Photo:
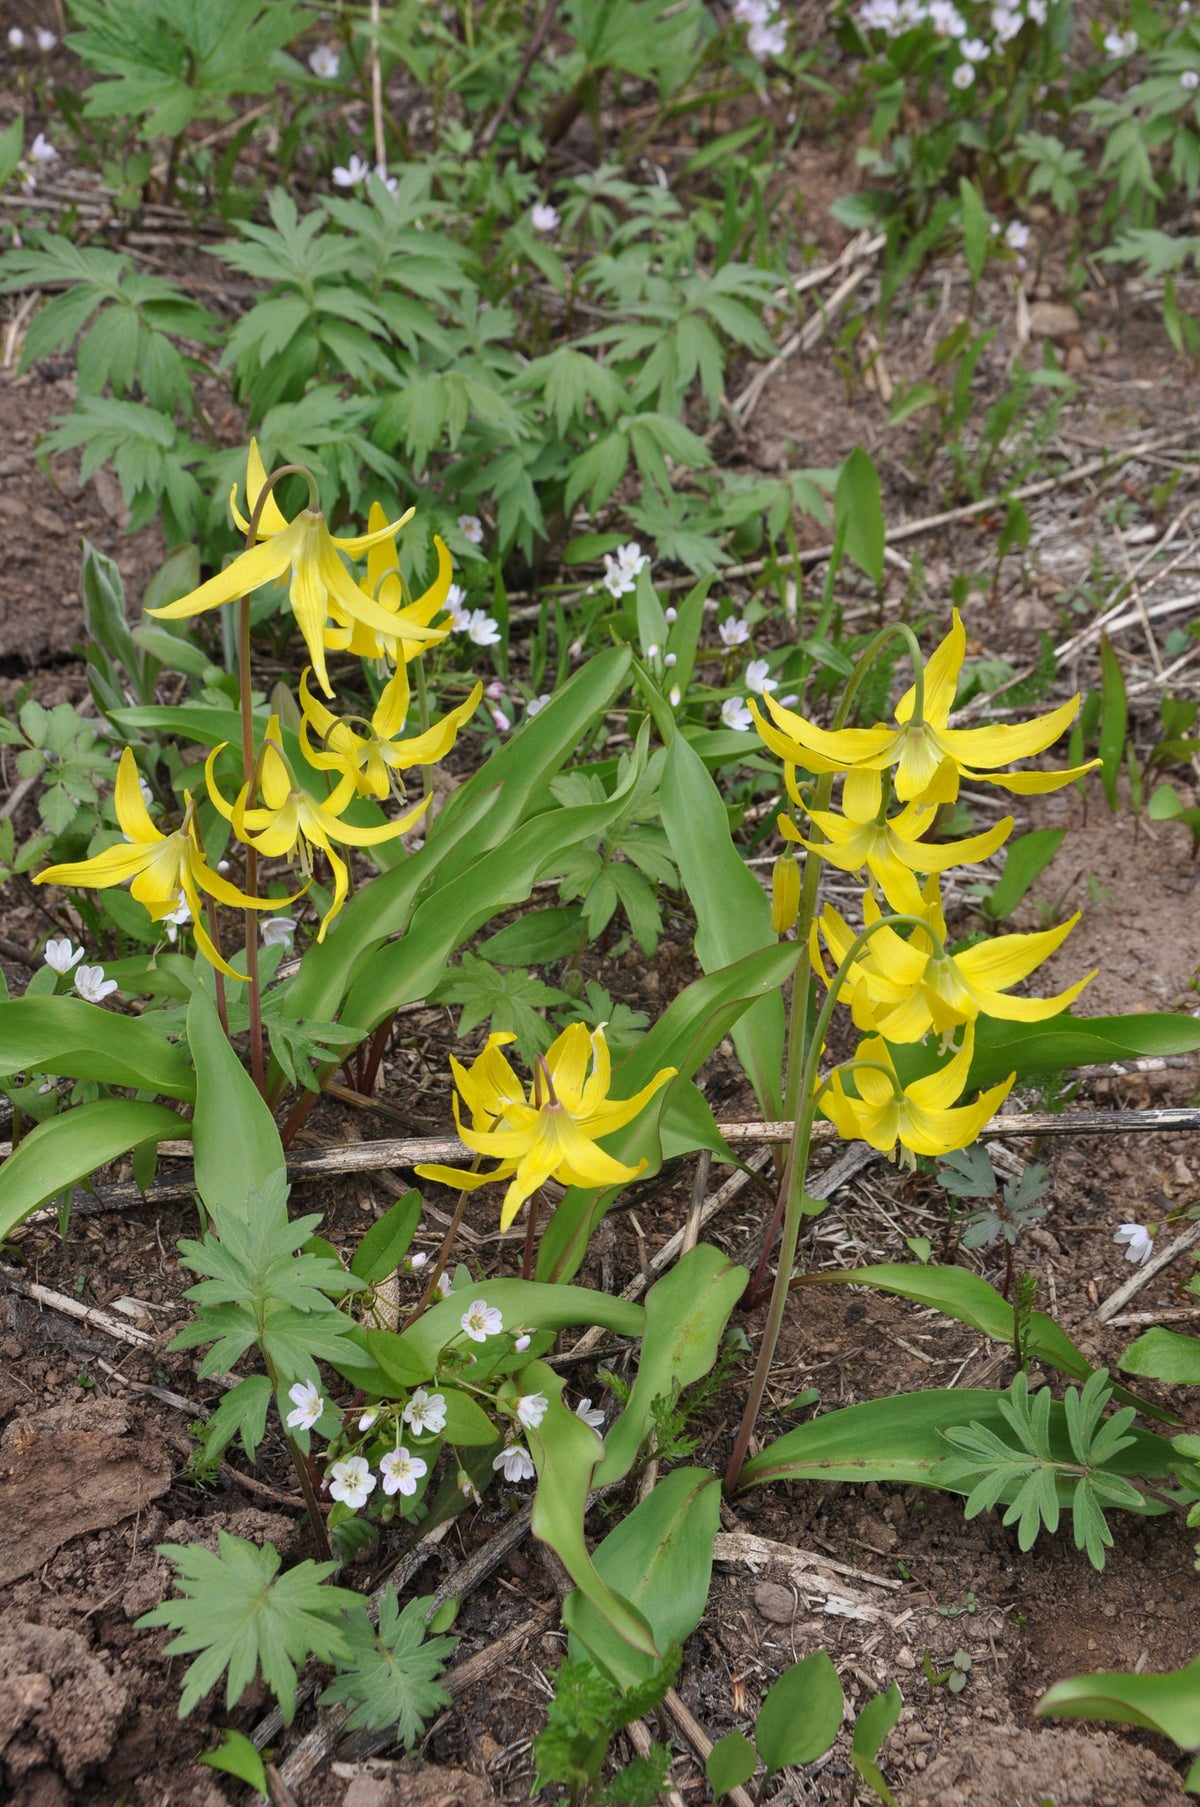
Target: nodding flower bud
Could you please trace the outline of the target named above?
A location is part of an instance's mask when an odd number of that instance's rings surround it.
[[[791,853],[783,853],[776,861],[773,869],[772,886],[771,927],[776,934],[783,934],[795,925],[799,911],[801,885],[799,863]]]

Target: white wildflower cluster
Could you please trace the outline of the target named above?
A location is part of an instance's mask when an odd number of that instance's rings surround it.
[[[1141,1265],[1147,1262],[1153,1253],[1154,1243],[1153,1229],[1137,1223],[1127,1223],[1120,1226],[1114,1237],[1115,1242],[1124,1245],[1125,1258],[1132,1264]]]
[[[335,166],[332,171],[332,180],[337,187],[352,188],[365,184],[372,173],[381,181],[390,194],[396,194],[398,189],[398,178],[389,175],[385,163],[375,163],[373,171],[371,165],[356,153],[352,153],[346,165]]]
[[[734,18],[747,26],[747,46],[753,56],[761,62],[780,57],[785,53],[787,44],[787,24],[780,12],[779,0],[735,0]]]
[[[560,223],[560,216],[557,209],[552,204],[543,202],[534,205],[531,209],[529,217],[531,227],[537,234],[548,235],[556,232]]]
[[[953,0],[865,0],[857,15],[864,30],[881,32],[894,38],[923,25],[954,48],[957,57],[950,75],[951,84],[961,92],[973,87],[977,68],[1003,52],[1004,46],[1016,37],[1027,23],[1039,27],[1046,26],[1050,0],[997,0],[992,4],[972,4],[967,0],[965,13]]]
[[[649,566],[650,558],[642,552],[639,542],[629,542],[618,547],[615,557],[605,553],[604,562],[606,567],[603,582],[605,588],[615,599],[632,592],[636,587],[636,581],[640,572]]]
[[[74,947],[69,937],[49,938],[43,952],[44,962],[56,973],[64,976],[73,972],[74,987],[79,996],[92,1003],[99,1004],[119,989],[118,982],[105,977],[104,966],[83,964],[85,950],[83,946]]]
[[[57,36],[48,29],[38,27],[33,34],[37,49],[43,54],[47,54],[54,49],[58,41]],[[11,27],[7,33],[7,44],[12,51],[20,51],[27,48],[28,41],[25,31],[19,27]]]

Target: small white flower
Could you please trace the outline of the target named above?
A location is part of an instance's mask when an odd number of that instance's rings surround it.
[[[678,618],[678,611],[672,606],[668,606],[664,611],[664,617],[665,621],[668,626],[674,625]]]
[[[538,1429],[548,1408],[548,1401],[545,1395],[538,1393],[519,1397],[516,1406],[516,1414],[522,1425],[529,1429]]]
[[[663,661],[665,669],[670,669],[676,666],[678,661],[677,656],[674,652],[670,652],[664,655]]]
[[[775,690],[777,686],[777,681],[769,677],[769,662],[765,659],[756,659],[748,662],[744,675],[747,688],[759,695]]]
[[[652,643],[646,647],[646,657],[648,661],[653,662],[657,660],[661,654],[661,646],[657,643]]]
[[[332,179],[335,185],[346,188],[355,187],[366,181],[370,171],[370,165],[356,153],[352,153],[346,166],[335,166],[332,172]]]
[[[785,54],[787,43],[787,28],[785,20],[777,19],[769,23],[751,25],[747,34],[747,46],[753,56],[761,62]]]
[[[451,583],[446,598],[444,607],[450,618],[451,630],[457,632],[464,631],[469,625],[471,617],[470,612],[465,606],[466,600],[466,591],[456,583]]]
[[[750,635],[749,626],[739,618],[731,616],[718,625],[718,634],[723,645],[729,650],[748,642]]]
[[[514,1351],[519,1353],[524,1351],[529,1347],[531,1340],[530,1334],[523,1333],[514,1340]]]
[[[473,1341],[482,1343],[490,1336],[500,1334],[503,1328],[502,1313],[497,1309],[488,1306],[485,1300],[474,1300],[461,1318],[461,1326],[466,1335]]]
[[[85,951],[82,945],[74,948],[69,937],[48,939],[44,952],[44,961],[57,973],[66,975],[84,956]]]
[[[314,1384],[309,1381],[297,1383],[290,1387],[288,1395],[296,1408],[287,1415],[286,1423],[289,1427],[307,1430],[311,1430],[321,1416],[324,1409],[324,1401]]]
[[[424,1268],[429,1259],[428,1253],[424,1251],[416,1251],[408,1259],[408,1268],[415,1273]]]
[[[1026,9],[1027,17],[1033,22],[1042,26],[1046,25],[1048,14],[1047,0],[1027,0]]]
[[[635,576],[651,563],[648,555],[643,554],[639,542],[628,542],[617,547],[616,561],[619,566]]]
[[[968,31],[967,23],[951,0],[933,0],[928,9],[927,18],[939,35],[957,39],[965,37]]]
[[[280,945],[291,947],[296,927],[296,919],[282,914],[269,918],[263,923],[261,931],[261,940],[264,946]]]
[[[507,698],[507,690],[503,680],[495,679],[486,686],[484,694],[492,703],[501,703]]]
[[[410,1398],[402,1413],[402,1418],[410,1427],[414,1435],[419,1436],[426,1433],[439,1434],[445,1429],[447,1407],[444,1396],[439,1393],[430,1393],[424,1388],[417,1388]]]
[[[14,50],[19,50],[23,48],[25,43],[25,34],[19,27],[11,27],[6,35],[9,47]]]
[[[1200,87],[1200,71],[1190,69],[1183,71],[1180,75],[1180,86],[1187,91],[1193,91]]]
[[[510,719],[500,708],[493,708],[490,712],[496,730],[502,734],[510,731],[512,724]]]
[[[332,1498],[346,1504],[353,1512],[363,1507],[376,1484],[376,1478],[371,1473],[365,1457],[353,1456],[334,1463],[330,1472],[329,1492]]]
[[[371,1407],[362,1413],[358,1421],[358,1432],[365,1432],[371,1429],[379,1417],[379,1407]]]
[[[493,1470],[502,1471],[506,1480],[513,1483],[519,1483],[533,1478],[536,1472],[531,1457],[521,1444],[513,1444],[502,1451],[493,1460]]]
[[[548,203],[538,203],[532,207],[529,218],[533,230],[538,233],[546,234],[556,232],[560,223],[560,215],[554,206]]]
[[[722,704],[721,719],[726,727],[743,732],[751,730],[753,726],[753,718],[741,697],[730,697]]]
[[[27,154],[29,160],[35,164],[49,164],[59,159],[59,153],[53,144],[48,141],[43,133],[39,132],[35,137]],[[152,795],[149,791],[149,787],[145,787],[143,794],[149,802]],[[139,779],[139,783],[144,786],[146,781]]]
[[[457,519],[457,525],[464,538],[472,544],[481,544],[484,537],[483,525],[479,517],[469,514],[462,514]]]
[[[668,699],[670,704],[673,709],[677,709],[680,705],[682,699],[682,695],[679,685],[673,685],[670,690]]]
[[[374,174],[382,183],[390,195],[397,195],[399,184],[399,178],[389,175],[385,164],[377,163],[374,168]]]
[[[960,46],[963,57],[971,63],[980,63],[986,60],[991,52],[985,40],[968,38],[963,40]]]
[[[575,1415],[592,1428],[598,1431],[603,1427],[605,1416],[603,1409],[593,1406],[590,1397],[584,1395],[575,1408]]]
[[[1018,35],[1024,22],[1021,12],[1012,6],[1004,5],[995,5],[991,12],[991,22],[998,44],[1002,45],[1010,41]]]
[[[1110,31],[1103,39],[1103,49],[1113,58],[1124,58],[1132,55],[1139,45],[1136,31],[1130,30],[1125,32]]]
[[[768,22],[774,9],[771,0],[736,0],[733,11],[735,20],[748,25],[763,24]]]
[[[1113,1239],[1119,1244],[1125,1244],[1125,1257],[1131,1264],[1140,1265],[1148,1261],[1153,1251],[1154,1239],[1147,1227],[1137,1223],[1128,1223],[1120,1226]]]
[[[1024,250],[1028,244],[1030,236],[1030,229],[1025,223],[1019,220],[1013,220],[1007,226],[1004,233],[1004,242],[1008,248],[1018,252]]]
[[[609,555],[605,555],[606,570],[602,581],[606,590],[616,599],[634,591],[636,587],[635,574],[612,559]]]
[[[191,909],[185,894],[181,892],[174,910],[166,913],[161,919],[167,926],[168,939],[173,945],[176,941],[179,928],[187,925],[192,919]]]
[[[334,47],[328,44],[321,44],[310,53],[307,60],[311,72],[322,80],[335,80],[340,68],[340,55]]]
[[[452,1278],[448,1272],[444,1271],[438,1276],[437,1289],[441,1297],[445,1298],[449,1296],[452,1290],[453,1284]]]
[[[951,79],[954,86],[960,90],[966,90],[974,84],[975,74],[973,66],[966,61],[957,65],[953,72]]]
[[[534,717],[544,709],[551,700],[549,694],[542,695],[528,699],[524,705],[526,717]]]
[[[35,32],[36,43],[40,52],[47,54],[54,49],[58,41],[56,35],[46,28],[38,27]]]
[[[497,622],[481,608],[472,611],[466,628],[467,637],[475,644],[482,646],[489,646],[499,643],[502,637]]]
[[[74,978],[75,988],[81,997],[88,1001],[99,1004],[109,995],[118,990],[118,982],[105,978],[103,965],[90,966],[81,964],[75,973]]]
[[[408,1496],[415,1495],[418,1481],[427,1473],[427,1465],[421,1458],[412,1455],[401,1445],[380,1459],[380,1470],[383,1477],[383,1491],[389,1495],[397,1493]]]

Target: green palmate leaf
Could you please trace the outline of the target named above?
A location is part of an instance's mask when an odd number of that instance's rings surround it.
[[[225,1707],[232,1708],[259,1672],[279,1703],[286,1724],[294,1716],[297,1668],[313,1656],[325,1662],[350,1655],[351,1645],[346,1626],[347,1613],[364,1614],[363,1599],[352,1591],[325,1585],[337,1564],[305,1560],[279,1577],[280,1556],[271,1544],[259,1547],[219,1529],[216,1554],[198,1546],[162,1545],[157,1550],[175,1564],[181,1599],[164,1602],[137,1621],[137,1629],[165,1625],[178,1633],[165,1648],[167,1655],[199,1653],[184,1674],[179,1716],[186,1716],[226,1671]]]
[[[706,1102],[689,1081],[749,1004],[784,985],[795,967],[795,946],[780,942],[693,983],[677,996],[645,1037],[614,1071],[613,1094],[628,1097],[645,1085],[664,1064],[676,1065],[680,1074],[665,1090],[656,1110],[654,1103],[627,1128],[606,1139],[607,1149],[626,1164],[644,1158],[651,1174],[669,1157],[705,1147],[731,1160]],[[541,1236],[537,1274],[547,1280],[564,1280],[576,1273],[584,1258],[592,1232],[617,1194],[613,1188],[598,1193],[570,1188]]]
[[[651,1428],[655,1402],[671,1399],[711,1370],[729,1316],[745,1289],[748,1272],[716,1249],[702,1243],[687,1253],[650,1289],[645,1302],[645,1325],[636,1379],[623,1412],[605,1436],[605,1455],[596,1472],[597,1486],[622,1479],[630,1470]]]
[[[37,1125],[21,1142],[0,1168],[0,1241],[11,1233],[33,1210],[100,1167],[144,1143],[187,1137],[191,1126],[164,1106],[120,1100],[102,1100],[78,1106]]]
[[[439,1710],[451,1704],[451,1697],[438,1681],[459,1639],[450,1636],[427,1636],[426,1617],[432,1605],[432,1596],[411,1599],[399,1610],[395,1588],[389,1584],[379,1596],[379,1629],[373,1628],[365,1612],[347,1618],[348,1657],[339,1660],[340,1675],[320,1696],[322,1706],[342,1702],[352,1706],[345,1729],[393,1730],[398,1741],[411,1749],[427,1723]]]
[[[1011,1427],[1002,1408],[1005,1395],[983,1389],[942,1389],[906,1394],[834,1410],[793,1429],[761,1451],[743,1469],[743,1486],[787,1479],[818,1479],[861,1482],[885,1480],[970,1491],[948,1477],[949,1464],[944,1433],[975,1423],[1001,1438]],[[1131,1445],[1116,1454],[1109,1465],[1118,1476],[1135,1474],[1157,1481],[1171,1473],[1176,1460],[1171,1444],[1161,1437],[1138,1430]],[[1049,1412],[1050,1445],[1054,1461],[1073,1462],[1064,1408],[1055,1401]],[[1152,1516],[1166,1510],[1162,1503],[1140,1496],[1136,1511]],[[1005,1487],[999,1498],[1006,1499],[1011,1491]]]
[[[532,1533],[552,1547],[588,1603],[632,1650],[655,1659],[661,1656],[645,1618],[607,1585],[595,1567],[584,1533],[584,1516],[593,1470],[603,1448],[597,1434],[561,1401],[563,1379],[541,1362],[530,1363],[523,1373],[523,1384],[545,1395],[549,1405],[540,1425],[528,1430],[528,1442],[537,1472],[537,1485],[532,1514]]]
[[[671,1470],[593,1551],[593,1561],[602,1580],[644,1616],[660,1649],[674,1643],[682,1645],[703,1617],[711,1579],[713,1543],[719,1526],[720,1488],[712,1472],[697,1467]],[[593,1662],[624,1688],[649,1679],[655,1667],[651,1658],[635,1653],[589,1600],[580,1592],[570,1594],[563,1603],[563,1622]]]
[[[663,822],[686,894],[697,916],[696,955],[704,971],[709,974],[774,943],[769,903],[761,885],[745,865],[731,839],[724,799],[696,751],[677,733],[668,746],[660,793]],[[764,1115],[772,1119],[780,1114],[785,1025],[784,1000],[775,990],[749,1008],[732,1029],[735,1046]]]
[[[755,1744],[769,1774],[787,1766],[798,1766],[813,1762],[831,1747],[840,1727],[844,1705],[843,1691],[833,1664],[823,1648],[789,1667],[770,1689],[763,1700],[755,1727]]]
[[[1158,1674],[1105,1673],[1077,1676],[1053,1685],[1036,1708],[1039,1716],[1088,1718],[1131,1725],[1160,1733],[1186,1751],[1200,1750],[1200,1657],[1182,1669]]]
[[[108,1084],[164,1093],[168,1096],[189,1100],[195,1096],[195,1077],[181,1049],[166,1040],[150,1020],[124,1017],[71,997],[41,999],[25,997],[8,1002],[0,1019],[0,1073],[11,1074],[22,1070],[103,1081]]]
[[[247,1455],[253,1461],[257,1447],[265,1433],[267,1413],[272,1399],[272,1387],[268,1375],[251,1375],[242,1380],[226,1394],[205,1425],[204,1436],[204,1461],[216,1461],[236,1434]]]
[[[196,1069],[196,1104],[193,1130],[197,1187],[210,1213],[245,1205],[251,1192],[278,1183],[285,1172],[283,1149],[273,1117],[235,1053],[221,1027],[214,1003],[206,990],[197,985],[189,1002],[187,1018],[188,1039]]]

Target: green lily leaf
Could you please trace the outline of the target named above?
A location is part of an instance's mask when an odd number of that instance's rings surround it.
[[[195,1096],[195,1076],[182,1050],[159,1034],[150,1020],[122,1016],[81,1000],[65,996],[56,998],[23,997],[7,1002],[0,1017],[0,1073],[9,1074],[24,1070],[99,1081],[114,1085],[157,1092],[187,1101]]]
[[[1100,1673],[1069,1678],[1053,1685],[1036,1708],[1039,1717],[1078,1717],[1128,1724],[1160,1733],[1186,1751],[1200,1750],[1200,1657],[1180,1670],[1155,1674]]]
[[[188,1136],[192,1126],[162,1105],[122,1100],[102,1100],[81,1105],[38,1124],[0,1166],[0,1240],[4,1239],[40,1205],[110,1161],[142,1144]]]

